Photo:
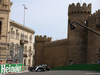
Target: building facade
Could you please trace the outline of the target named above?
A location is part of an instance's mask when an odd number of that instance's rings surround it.
[[[21,45],[21,44],[24,40],[26,43],[24,43],[24,47],[23,56],[23,65],[24,63],[26,70],[29,66],[33,66],[33,63],[34,59],[33,61],[34,51],[35,53],[33,46],[33,42],[34,38],[33,40],[34,35],[34,31],[31,29],[20,24],[19,24],[12,20],[10,20],[10,25],[9,29],[10,31],[8,35],[8,37],[10,37],[8,40],[9,44],[10,43]]]
[[[83,3],[82,7],[80,3],[77,3],[76,5],[73,3],[69,5],[68,12],[68,38],[60,40],[54,41],[51,40],[47,41],[49,37],[47,37],[43,36],[43,37],[38,35],[36,36],[35,37],[35,48],[36,54],[35,58],[36,60],[35,64],[38,65],[42,63],[45,64],[47,64],[52,68],[60,66],[68,65],[70,62],[71,61],[75,62],[73,63],[76,64],[93,63],[97,63],[97,62],[100,58],[100,36],[97,35],[80,26],[76,24],[76,28],[73,30],[70,29],[70,23],[75,22],[79,22],[79,23],[84,25],[94,30],[98,33],[100,34],[100,10],[97,11],[93,14],[91,14],[91,4],[89,4]]]
[[[13,3],[9,1],[11,0],[0,0],[0,42],[2,42],[7,43],[8,39],[7,40],[8,35],[7,35],[9,30],[10,22],[9,24],[10,20],[10,13],[12,4]],[[7,54],[7,50],[2,49],[4,50],[1,49],[2,45],[0,45],[0,59],[3,60],[3,63],[6,63]],[[3,47],[5,48],[7,46],[4,45]],[[4,55],[5,55],[5,56],[4,57]]]
[[[3,63],[6,63],[8,55],[7,54],[11,51],[3,50],[1,48],[2,47],[1,43],[4,43],[9,44],[7,43],[18,45],[20,45],[18,46],[22,45],[24,46],[24,50],[22,54],[24,55],[22,55],[23,59],[22,59],[23,61],[24,66],[25,64],[25,68],[28,68],[29,66],[33,66],[34,58],[33,60],[34,53],[34,49],[33,45],[34,46],[33,42],[34,34],[35,33],[34,30],[31,29],[16,22],[12,20],[10,20],[11,8],[11,7],[13,3],[9,0],[0,0],[0,56],[0,60],[3,60]],[[6,50],[6,47],[7,45],[4,46]],[[25,42],[23,45],[23,41]]]

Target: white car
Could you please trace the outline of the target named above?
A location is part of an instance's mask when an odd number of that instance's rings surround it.
[[[45,71],[43,67],[44,66],[39,66],[41,65],[37,66],[36,65],[35,71]]]

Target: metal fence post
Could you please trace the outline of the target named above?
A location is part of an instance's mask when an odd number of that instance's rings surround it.
[[[20,46],[20,54],[19,52],[20,61],[18,62],[23,63],[23,53],[24,47],[22,46]]]
[[[12,60],[15,61],[14,56],[14,44],[12,44]]]

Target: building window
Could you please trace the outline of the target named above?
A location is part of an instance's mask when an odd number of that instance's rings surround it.
[[[16,39],[19,39],[19,33],[16,33]]]
[[[2,22],[0,22],[0,36],[1,34],[2,26]]]
[[[26,34],[25,36],[25,40],[28,40],[28,36]]]
[[[16,32],[16,39],[19,39],[19,34],[17,29]]]
[[[31,56],[31,45],[29,48],[29,56]]]
[[[32,34],[29,38],[29,42],[32,43]]]
[[[24,34],[21,34],[21,40],[25,39],[24,38]]]
[[[11,33],[11,38],[15,38],[14,37],[15,32],[13,30]]]
[[[25,50],[24,48],[25,54],[27,51],[27,46],[25,46]]]
[[[13,28],[11,28],[11,38],[14,38],[15,32],[14,33]]]
[[[29,67],[30,65],[30,58],[29,60]]]

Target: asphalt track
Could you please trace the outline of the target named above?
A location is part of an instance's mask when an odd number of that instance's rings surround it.
[[[65,71],[52,71],[38,72],[24,72],[12,74],[4,74],[7,75],[100,75],[100,72],[92,71],[74,71],[76,70],[72,71],[67,71],[69,70]]]

